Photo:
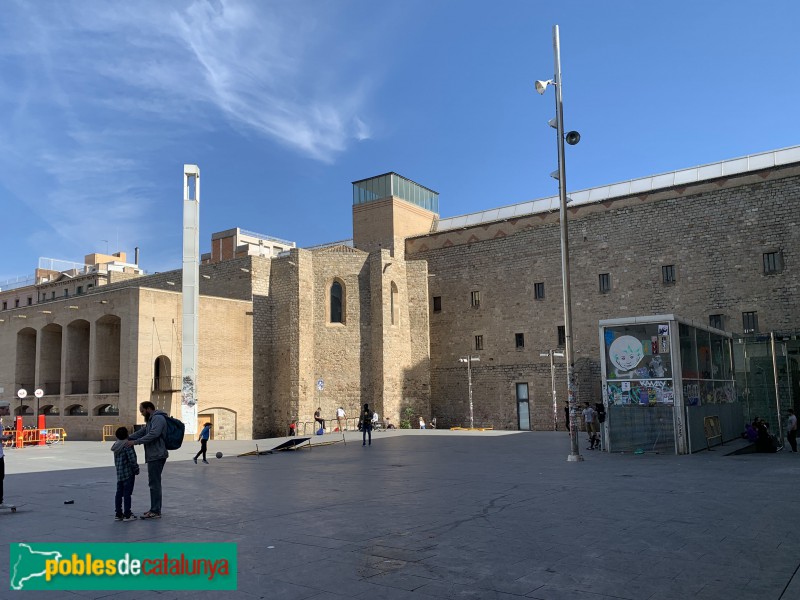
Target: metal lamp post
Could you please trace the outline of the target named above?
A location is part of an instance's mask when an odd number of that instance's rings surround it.
[[[578,411],[576,393],[577,387],[574,370],[574,360],[572,342],[572,324],[569,257],[568,230],[566,206],[567,202],[565,160],[564,146],[565,140],[572,145],[577,144],[581,135],[572,131],[565,135],[564,128],[561,73],[559,27],[555,24],[553,32],[554,67],[555,71],[554,79],[545,81],[535,81],[536,92],[543,95],[548,85],[555,85],[556,121],[558,156],[558,171],[560,211],[561,262],[564,305],[565,345],[570,423],[571,452],[568,457],[569,462],[583,461],[578,444],[578,426],[577,419]]]
[[[554,357],[563,357],[566,355],[562,352],[557,352],[551,349],[546,353],[540,353],[540,357],[549,357],[550,361],[551,380],[553,408],[553,419],[554,431],[557,431],[557,424],[558,420],[557,413],[557,395],[555,383]]]
[[[469,400],[470,422],[470,429],[474,429],[474,414],[473,410],[472,387],[471,366],[472,362],[479,362],[480,358],[477,356],[468,355],[467,357],[461,357],[458,362],[467,363],[468,381],[468,396]]]

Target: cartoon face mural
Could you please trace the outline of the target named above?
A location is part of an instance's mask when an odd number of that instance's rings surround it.
[[[642,359],[644,355],[642,342],[633,336],[621,336],[612,343],[609,349],[609,357],[613,365],[620,371],[624,372],[633,369]]]

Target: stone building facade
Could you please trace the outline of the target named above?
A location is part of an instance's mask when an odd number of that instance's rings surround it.
[[[481,214],[439,219],[437,193],[393,173],[353,182],[353,242],[303,249],[289,246],[279,251],[236,229],[214,235],[218,249],[200,265],[198,422],[214,421],[216,437],[245,439],[286,434],[290,421],[309,422],[317,406],[329,421],[339,405],[353,418],[365,402],[396,425],[411,416],[436,417],[440,427],[469,424],[467,369],[459,358],[479,357],[472,369],[474,424],[507,429],[552,429],[554,425],[549,352],[563,347],[563,312],[558,213],[551,199],[488,210]],[[703,167],[570,194],[569,222],[574,348],[579,401],[601,401],[599,320],[670,312],[733,332],[796,330],[800,321],[797,202],[800,197],[800,147]],[[38,286],[75,285],[61,276],[1,294],[15,300],[0,311],[0,396],[19,411],[18,388],[45,390],[39,409],[53,427],[63,426],[73,439],[99,439],[101,424],[136,424],[138,403],[147,399],[177,414],[181,371],[181,270],[149,275],[111,270],[102,282],[62,297]],[[557,422],[564,428],[565,366],[556,358]],[[33,424],[34,403],[22,402],[26,424]]]
[[[800,316],[797,294],[800,289],[799,234],[800,166],[798,149],[788,149],[795,160],[759,169],[589,202],[568,209],[573,313],[573,340],[579,401],[601,402],[598,323],[602,319],[672,313],[736,333],[798,330]],[[558,211],[544,211],[424,234],[406,240],[406,257],[427,261],[430,273],[432,410],[444,424],[463,424],[467,417],[467,368],[457,360],[471,352],[482,360],[472,368],[476,421],[502,428],[528,428],[519,422],[517,383],[528,387],[532,429],[553,429],[553,413],[549,358],[539,355],[563,347],[563,304]],[[556,381],[561,401],[565,399],[566,368],[557,360]],[[471,305],[472,292],[480,293],[480,306]],[[556,412],[560,427],[564,427],[563,405]],[[482,350],[476,350],[476,336],[481,336]]]

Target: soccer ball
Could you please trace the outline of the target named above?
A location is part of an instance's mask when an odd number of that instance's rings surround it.
[[[223,457],[223,453],[221,452],[217,452],[216,454],[216,458],[219,459],[221,459]]]

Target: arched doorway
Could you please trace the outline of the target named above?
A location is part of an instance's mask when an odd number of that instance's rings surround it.
[[[198,416],[198,432],[205,422],[212,422],[212,435],[214,440],[233,440],[237,439],[237,414],[235,411],[221,407],[213,407],[200,410]]]

